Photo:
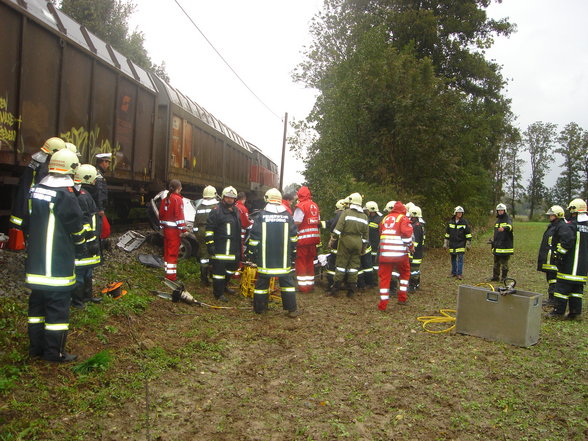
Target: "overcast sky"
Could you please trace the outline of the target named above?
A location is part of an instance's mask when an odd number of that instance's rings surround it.
[[[173,85],[211,112],[227,125],[261,149],[279,165],[283,132],[283,115],[288,112],[289,120],[305,118],[314,103],[315,92],[291,81],[291,72],[301,60],[303,47],[310,43],[309,22],[322,6],[322,0],[218,0],[214,1],[178,0],[204,34],[263,103],[256,98],[229,69],[185,16],[174,0],[136,0],[137,7],[130,24],[132,29],[138,27],[145,35],[145,45],[155,63],[164,60]],[[487,55],[503,66],[503,75],[510,80],[506,94],[512,101],[512,109],[522,130],[535,121],[554,122],[559,129],[572,120],[588,129],[588,28],[585,23],[588,16],[588,0],[504,0],[503,4],[493,4],[488,13],[495,18],[507,17],[518,26],[518,31],[509,38],[499,38]],[[301,164],[287,152],[284,184],[300,181]]]

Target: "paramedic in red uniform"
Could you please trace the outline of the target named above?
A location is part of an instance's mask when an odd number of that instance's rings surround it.
[[[307,186],[302,186],[297,192],[298,202],[293,217],[298,230],[298,237],[296,261],[296,271],[298,287],[300,292],[310,292],[314,290],[314,261],[316,258],[316,247],[320,242],[320,233],[319,229],[320,221],[320,214],[319,209],[316,203],[312,201],[310,191]]]
[[[180,194],[182,186],[180,181],[175,179],[170,181],[168,188],[168,193],[166,197],[162,199],[159,209],[159,217],[164,236],[164,259],[165,277],[170,280],[176,280],[177,276],[177,264],[178,256],[181,240],[181,234],[186,231],[186,225],[183,208],[183,199]]]

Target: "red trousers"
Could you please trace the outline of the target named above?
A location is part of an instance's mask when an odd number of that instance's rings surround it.
[[[177,276],[177,264],[180,245],[181,241],[180,236],[180,230],[176,228],[171,228],[163,227],[164,239],[164,261],[165,277],[170,280],[176,280]]]
[[[380,280],[380,296],[381,300],[388,300],[389,298],[390,284],[392,273],[395,269],[399,272],[400,283],[397,292],[397,299],[402,302],[406,301],[409,281],[410,277],[410,263],[408,255],[404,255],[398,262],[380,262],[379,265],[378,275]]]
[[[314,280],[315,276],[314,269],[314,261],[316,258],[316,245],[309,245],[305,246],[298,246],[296,252],[296,259],[295,266],[299,292],[311,292],[314,288]]]

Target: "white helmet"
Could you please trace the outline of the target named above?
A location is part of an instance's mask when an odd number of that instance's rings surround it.
[[[578,198],[576,198],[569,203],[568,207],[567,207],[571,214],[572,213],[586,213],[587,211],[587,206],[586,202],[582,199]]]
[[[341,199],[336,202],[336,209],[338,210],[342,210],[346,207],[347,203],[348,202],[344,199]]]
[[[413,204],[413,205],[410,211],[410,216],[413,217],[418,218],[422,217],[422,212],[421,208]]]
[[[385,212],[391,212],[393,209],[396,203],[396,201],[389,201],[386,205],[384,209]]]
[[[454,209],[454,213],[453,213],[454,215],[458,213],[464,213],[464,211],[463,207],[459,206],[456,206]]]
[[[94,184],[97,174],[97,170],[93,165],[89,164],[83,164],[76,168],[74,178],[74,183],[79,184]]]
[[[365,208],[364,209],[368,211],[374,213],[379,211],[378,206],[376,202],[374,201],[369,201],[365,204]]]
[[[209,198],[211,199],[216,197],[217,195],[217,193],[215,187],[209,185],[205,187],[203,191],[203,198]]]
[[[54,153],[51,157],[49,164],[49,172],[51,173],[67,175],[73,175],[76,169],[79,165],[79,159],[75,153],[68,149],[64,148]]]
[[[411,211],[414,206],[417,206],[413,203],[411,202],[407,202],[409,203],[405,204],[406,209],[408,214],[410,215]]]
[[[496,211],[502,210],[506,212],[505,213],[507,212],[507,208],[505,204],[501,203],[499,203],[496,207]]]
[[[553,205],[555,206],[550,207],[546,213],[544,214],[549,215],[553,215],[557,217],[558,218],[564,218],[565,214],[564,208],[558,205]]]
[[[270,188],[265,194],[265,201],[269,203],[276,204],[281,204],[282,202],[282,195],[281,193],[278,189],[274,188]]]
[[[56,137],[50,137],[52,138],[47,139],[44,144],[41,148],[42,151],[50,155],[51,155],[62,149],[66,147],[66,145],[64,141],[60,138]]]
[[[69,142],[65,142],[65,147],[74,153],[79,157],[81,156],[77,148],[74,144]]]
[[[351,193],[353,194],[349,195],[347,199],[350,204],[355,204],[361,206],[362,204],[362,196],[358,193]]]
[[[237,197],[237,191],[234,187],[231,186],[225,187],[222,192],[222,197],[227,197],[236,199]]]

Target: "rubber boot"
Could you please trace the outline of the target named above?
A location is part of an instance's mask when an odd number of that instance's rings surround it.
[[[228,300],[224,295],[225,282],[225,278],[213,278],[212,284],[213,288],[213,294],[216,299],[225,302],[229,301]]]
[[[298,310],[297,309],[296,293],[294,292],[282,292],[281,294],[283,309],[288,311],[292,313]]]
[[[71,307],[78,309],[84,309],[84,298],[85,294],[84,287],[83,283],[76,283],[73,290],[71,292]]]
[[[571,296],[569,300],[569,312],[566,318],[570,320],[574,320],[580,318],[582,311],[582,298],[574,296]]]
[[[500,279],[500,266],[498,263],[494,263],[493,268],[493,275],[490,281],[499,281]]]
[[[227,275],[226,274],[225,279],[224,293],[231,295],[233,295],[237,292],[236,291],[230,288],[229,285],[230,281],[232,277],[231,275]]]
[[[567,299],[563,299],[559,297],[555,297],[555,302],[553,311],[549,314],[549,317],[555,318],[562,317],[564,316],[568,302]]]
[[[353,298],[357,289],[357,284],[349,283],[347,289],[347,297],[349,298]]]
[[[28,333],[30,345],[29,346],[29,356],[34,357],[43,356],[45,339],[44,331],[45,323],[28,323]]]
[[[68,331],[53,331],[45,330],[45,350],[43,354],[43,359],[48,361],[61,363],[74,361],[77,357],[76,355],[69,354],[65,351],[65,347]]]
[[[202,287],[208,287],[210,286],[209,273],[209,268],[207,264],[201,264],[200,271],[201,275],[200,279]]]
[[[84,302],[101,303],[103,299],[100,297],[94,297],[93,294],[93,281],[92,277],[87,277],[84,286]]]
[[[412,276],[409,280],[408,293],[415,293],[416,291],[415,280]]]
[[[253,305],[254,309],[254,313],[261,314],[267,311],[268,307],[269,296],[266,294],[254,294]]]
[[[328,294],[330,296],[334,297],[338,297],[339,291],[340,291],[341,283],[340,281],[335,281],[332,288]]]

